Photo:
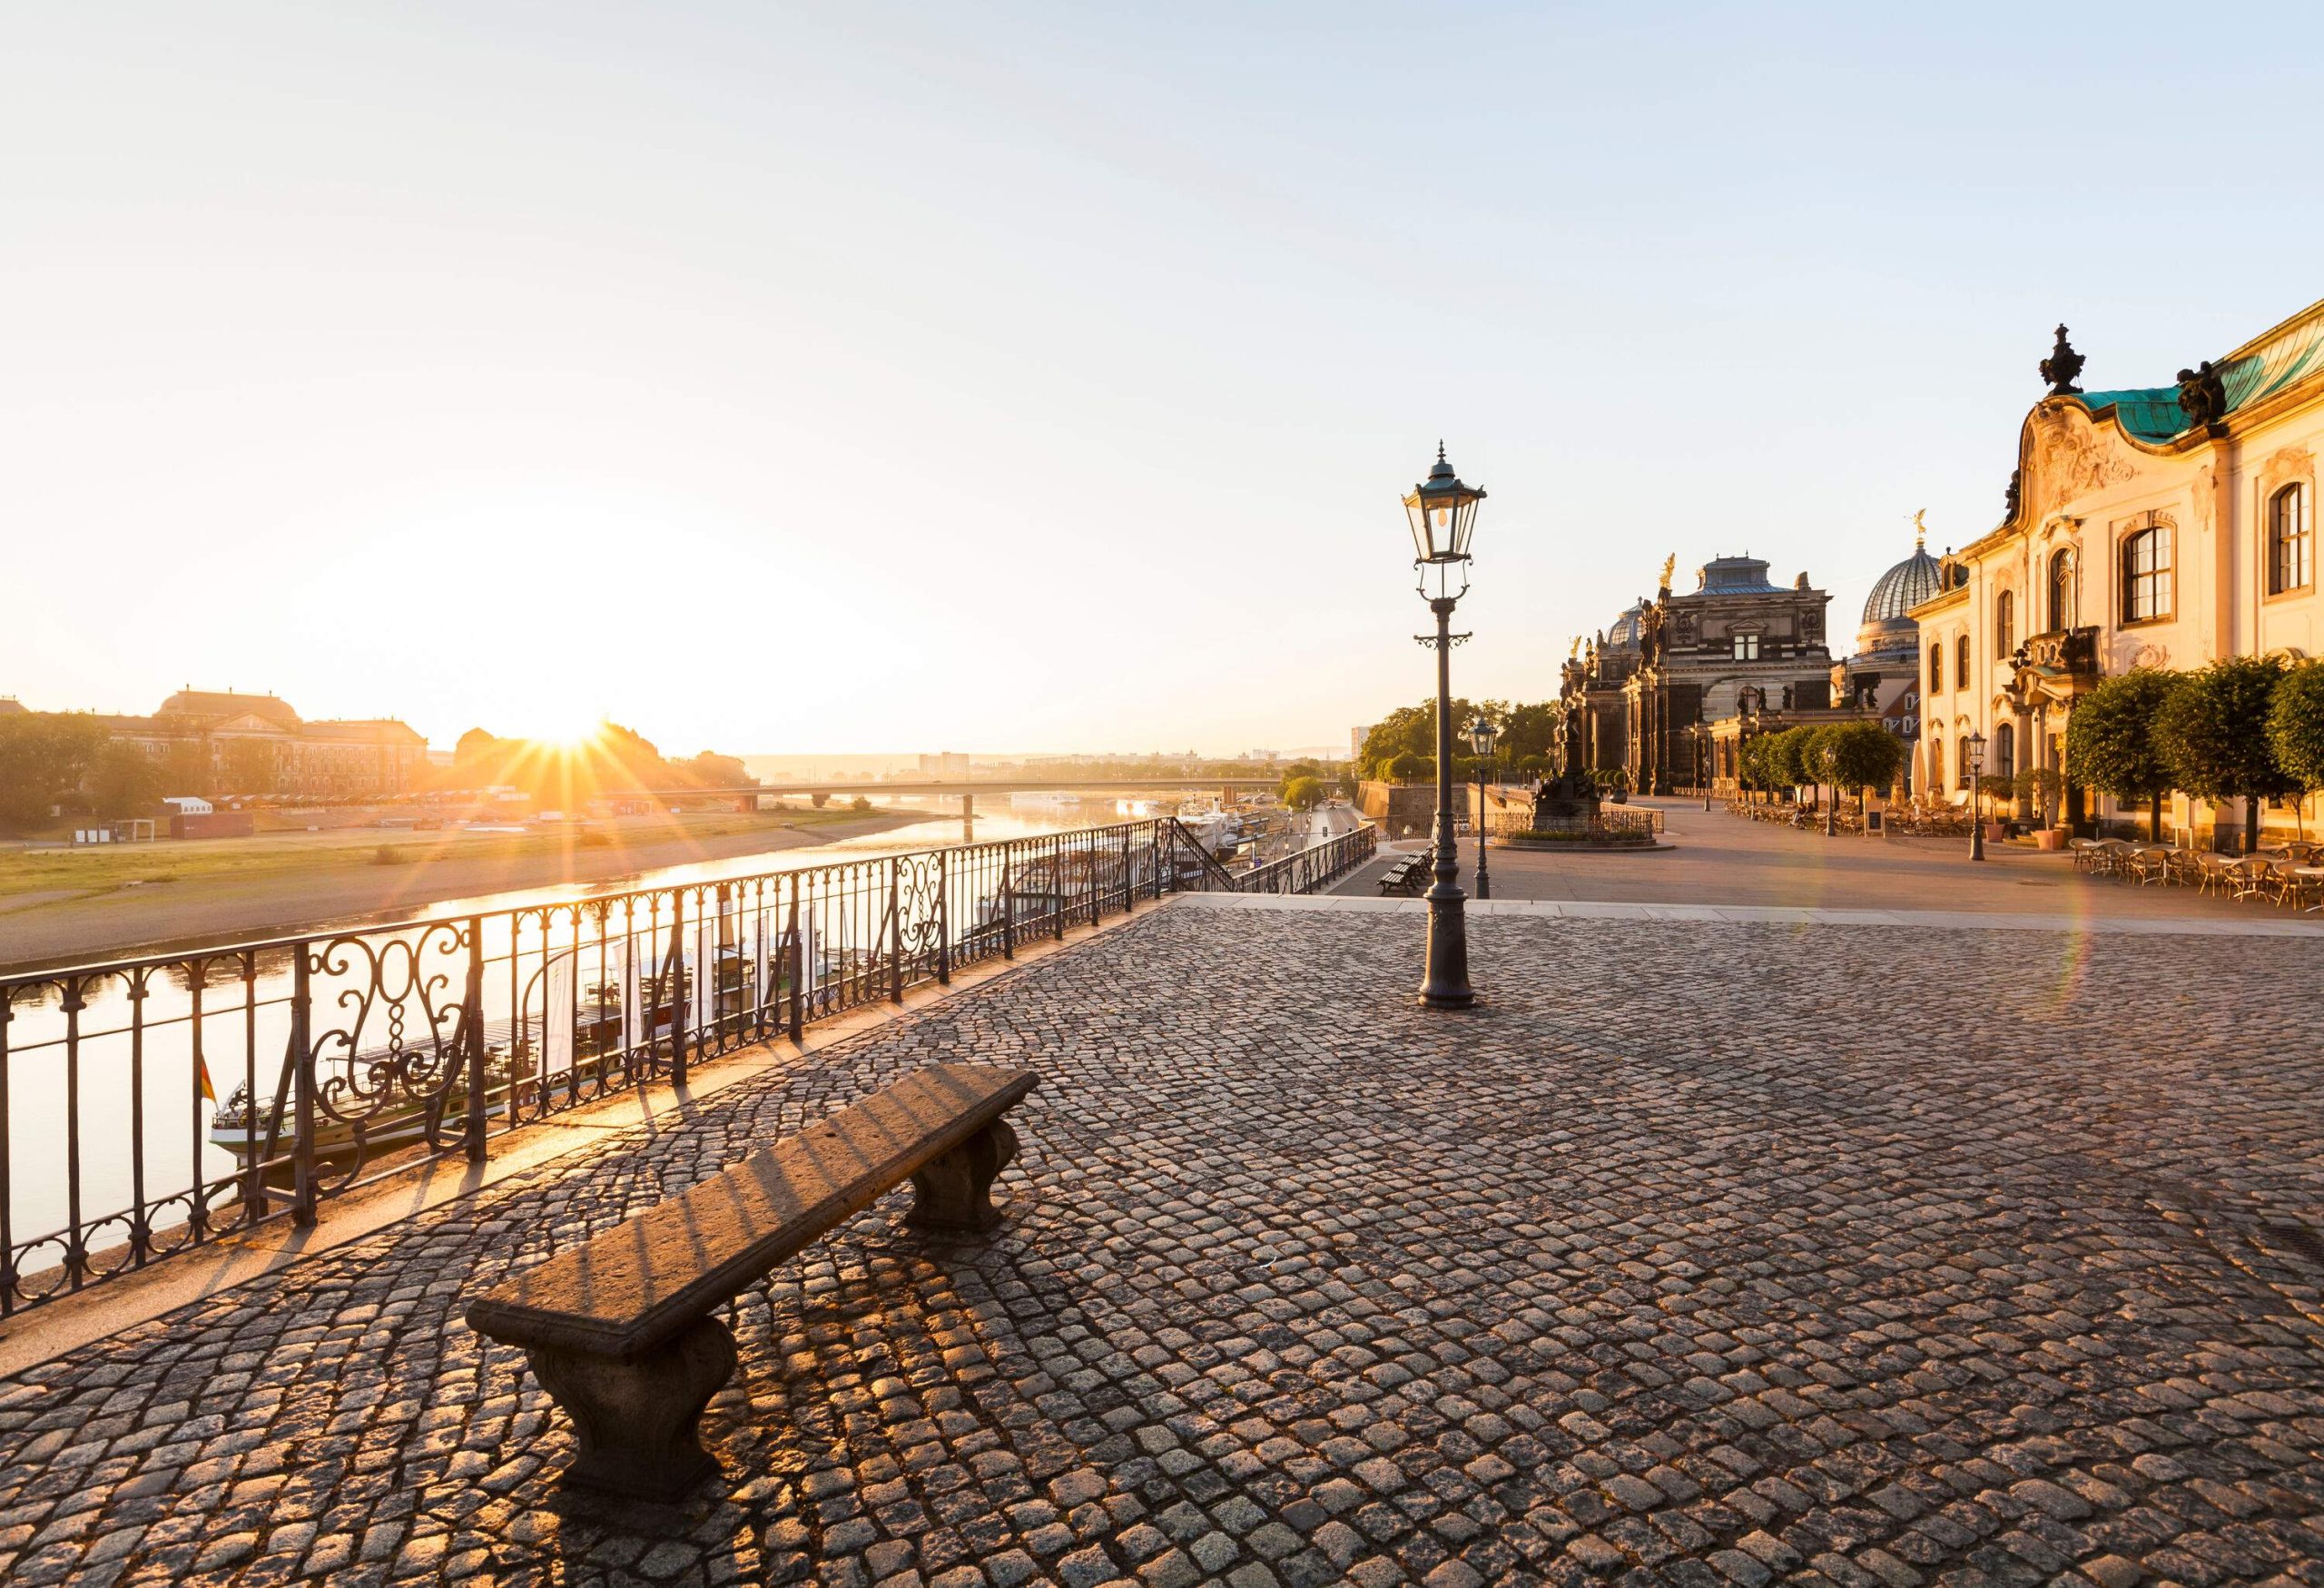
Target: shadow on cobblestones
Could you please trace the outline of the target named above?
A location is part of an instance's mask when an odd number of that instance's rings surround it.
[[[1472,926],[1483,1010],[1451,1018],[1412,1009],[1413,925],[1393,916],[1171,909],[706,1100],[687,1129],[634,1132],[0,1385],[0,1577],[9,1582],[676,1582],[1280,1583],[1625,1580],[1701,1583],[2129,1581],[2324,1581],[2324,1307],[2319,1307],[2319,995],[2309,944],[1488,918]],[[704,1419],[724,1476],[682,1507],[629,1505],[557,1491],[570,1432],[518,1363],[458,1321],[463,1299],[925,1061],[1029,1063],[1046,1080],[1015,1115],[1024,1149],[1000,1233],[966,1244],[907,1232],[894,1200],[867,1210],[735,1306],[742,1368]]]

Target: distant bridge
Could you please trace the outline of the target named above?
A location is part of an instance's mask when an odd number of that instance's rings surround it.
[[[1275,789],[1282,784],[1280,774],[1219,777],[1158,777],[1121,780],[1051,780],[1031,779],[804,782],[767,782],[747,785],[650,789],[644,792],[658,798],[677,800],[692,797],[738,797],[749,795],[877,794],[972,798],[982,794],[1092,792],[1112,794],[1183,790]]]

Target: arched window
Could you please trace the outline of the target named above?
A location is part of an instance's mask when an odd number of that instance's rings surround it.
[[[1995,727],[1992,743],[1992,769],[1994,774],[2006,778],[2015,775],[2014,725],[2004,723]]]
[[[2312,581],[2312,537],[2303,487],[2296,483],[2279,489],[2270,499],[2268,517],[2270,594],[2280,594],[2307,587]]]
[[[1965,734],[1958,736],[1956,743],[1956,781],[1958,788],[1966,789],[1970,786],[1970,769],[1969,737]]]
[[[2166,617],[2172,612],[2173,597],[2171,526],[2160,523],[2129,536],[2122,544],[2122,620],[2127,623]]]
[[[1932,736],[1928,744],[1929,760],[1928,787],[1933,792],[1941,790],[1945,786],[1944,779],[1944,751],[1941,738]]]
[[[2014,592],[2003,591],[1994,599],[1994,623],[1995,656],[2004,657],[2010,656],[2015,648]]]
[[[2049,627],[2052,631],[2063,631],[2073,627],[2075,618],[2070,553],[2063,548],[2053,554],[2048,564]]]
[[[1955,689],[1964,689],[1970,686],[1971,643],[1969,636],[1965,632],[1957,636],[1955,650]]]
[[[1928,690],[1932,695],[1941,692],[1943,688],[1943,650],[1940,643],[1933,643],[1929,649],[1928,670]]]

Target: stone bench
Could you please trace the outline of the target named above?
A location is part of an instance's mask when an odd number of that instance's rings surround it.
[[[580,1448],[567,1482],[644,1497],[675,1498],[715,1466],[696,1436],[701,1413],[737,1363],[733,1336],[712,1314],[779,1264],[909,1177],[918,1193],[912,1221],[939,1228],[986,1230],[1000,1219],[989,1198],[991,1180],[1016,1155],[1017,1139],[1002,1115],[1038,1084],[1030,1070],[943,1063],[917,1070],[894,1085],[749,1157],[720,1174],[517,1276],[468,1305],[467,1322],[480,1334],[524,1347],[535,1376],[573,1419]]]

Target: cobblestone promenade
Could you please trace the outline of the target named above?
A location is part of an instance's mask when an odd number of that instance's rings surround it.
[[[1741,1584],[2324,1580],[2324,1166],[2318,948],[2305,941],[1493,918],[1474,922],[1479,1012],[1430,1015],[1408,1006],[1421,923],[1410,913],[1216,909],[1190,900],[705,1101],[691,1130],[629,1133],[0,1385],[0,1582],[774,1582],[1100,1584],[1653,1582]],[[570,1432],[518,1363],[458,1321],[465,1297],[924,1060],[1030,1063],[1046,1083],[1015,1115],[1025,1157],[1004,1179],[1013,1218],[990,1244],[933,1242],[904,1230],[895,1198],[863,1213],[739,1306],[743,1367],[706,1418],[725,1476],[684,1507],[625,1509],[557,1494]]]

